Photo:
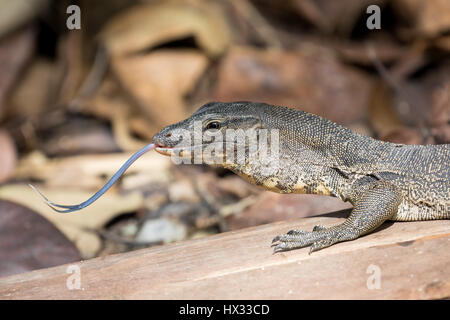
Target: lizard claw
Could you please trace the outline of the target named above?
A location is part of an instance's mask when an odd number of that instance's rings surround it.
[[[273,254],[284,251],[288,250],[288,248],[286,248],[286,244],[285,243],[282,243],[278,244],[274,247]]]
[[[315,251],[328,247],[335,243],[336,241],[331,238],[324,238],[324,239],[317,241],[312,244],[310,248],[309,254],[310,254]]]
[[[278,235],[275,237],[274,238],[272,241],[272,245],[276,244],[274,243],[280,240],[282,238],[280,237],[282,236]]]
[[[317,225],[313,227],[313,231],[321,231],[326,230],[326,227],[325,227],[321,225]]]
[[[287,235],[300,235],[309,233],[307,231],[299,230],[291,230],[287,232]]]

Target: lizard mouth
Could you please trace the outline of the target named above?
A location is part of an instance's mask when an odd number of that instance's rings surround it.
[[[190,149],[191,148],[181,147],[172,147],[161,145],[157,145],[154,150],[161,154],[167,156],[175,156],[182,157],[183,155],[183,151],[189,151]]]
[[[197,146],[177,147],[171,147],[159,144],[156,144],[155,151],[163,155],[170,156],[177,156],[182,157],[184,152],[193,152],[195,148],[200,148],[206,146],[206,144],[197,145]]]
[[[197,148],[202,148],[211,144],[203,144],[192,146],[176,147],[172,147],[160,144],[156,144],[155,151],[156,151],[161,154],[167,156],[177,156],[181,157],[183,156],[183,152],[192,152]],[[222,141],[218,143],[222,144],[221,145],[225,142]]]
[[[173,147],[171,147],[160,145],[156,145],[155,150],[156,151],[161,154],[167,156],[172,156],[174,153]]]

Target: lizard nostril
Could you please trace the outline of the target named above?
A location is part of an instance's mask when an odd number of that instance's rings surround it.
[[[166,134],[166,136],[167,138],[173,136],[171,135],[173,134],[170,133]]]

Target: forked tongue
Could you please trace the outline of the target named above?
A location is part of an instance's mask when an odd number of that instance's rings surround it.
[[[79,204],[75,205],[60,205],[55,203],[51,201],[40,192],[37,188],[30,184],[29,185],[34,191],[40,195],[49,207],[58,212],[63,213],[68,213],[80,210],[88,206],[94,202],[102,196],[124,173],[134,162],[144,154],[149,151],[155,148],[155,143],[150,143],[138,151],[129,158],[122,166],[110,179],[106,184],[89,199]]]

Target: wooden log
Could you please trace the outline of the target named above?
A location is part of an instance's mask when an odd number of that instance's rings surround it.
[[[15,275],[0,279],[0,299],[348,299],[438,299],[450,297],[450,220],[386,223],[379,231],[356,240],[338,244],[309,255],[307,248],[272,255],[271,241],[273,237],[294,228],[308,230],[318,224],[328,226],[342,222],[343,218],[322,216],[293,221],[270,224],[193,240],[82,261],[76,264],[80,268],[81,286],[80,290],[69,290],[66,284],[71,274],[67,273],[68,265],[61,266]]]

